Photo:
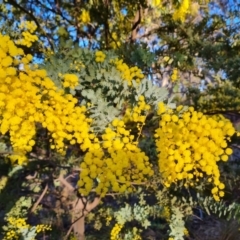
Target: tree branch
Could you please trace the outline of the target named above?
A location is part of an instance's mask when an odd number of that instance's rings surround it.
[[[133,25],[131,31],[132,31],[131,33],[130,42],[132,42],[136,39],[137,33],[138,30],[141,22],[142,14],[142,9],[141,5],[139,5],[138,10],[135,16]]]
[[[49,43],[52,49],[53,50],[54,50],[54,46],[52,42],[48,36],[39,23],[37,19],[32,13],[31,11],[28,11],[23,7],[16,2],[17,1],[12,0],[8,0],[8,3],[13,6],[21,10],[21,11],[25,13],[34,21],[37,26],[43,33],[48,40]]]
[[[48,184],[46,184],[45,188],[40,196],[33,206],[30,212],[34,212],[41,201],[46,193],[48,189]]]

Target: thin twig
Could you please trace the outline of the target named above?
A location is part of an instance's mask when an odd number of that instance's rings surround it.
[[[61,181],[59,182],[63,184],[63,186],[64,186],[70,191],[74,192],[75,188],[74,190],[74,186],[73,188],[71,184],[67,182],[65,178],[64,179],[62,175],[57,179],[55,180]]]
[[[34,212],[41,201],[46,193],[48,189],[48,184],[46,184],[45,188],[37,201],[33,206],[31,210],[31,212]]]
[[[47,34],[44,30],[39,23],[37,19],[32,13],[33,12],[29,11],[23,7],[15,1],[13,0],[9,0],[8,3],[15,7],[19,9],[23,12],[31,17],[36,24],[39,29],[43,32],[46,38],[47,38],[50,45],[52,49],[53,50],[54,50],[54,46],[51,40]]]
[[[72,224],[69,229],[67,233],[64,238],[64,240],[67,240],[69,235],[70,235],[71,232],[73,228],[73,224]]]
[[[32,177],[32,175],[28,175],[25,177],[27,180],[31,180],[36,178],[37,174],[37,173],[36,171]]]

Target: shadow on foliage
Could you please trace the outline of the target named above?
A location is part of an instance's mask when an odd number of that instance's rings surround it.
[[[30,162],[27,166],[21,167],[22,166],[13,167],[9,162],[2,158],[0,161],[0,230],[0,239],[3,239],[4,234],[2,230],[2,227],[7,225],[6,217],[10,210],[14,208],[14,214],[20,218],[27,218],[27,222],[31,225],[41,224],[40,217],[36,215],[34,211],[31,211],[35,203],[39,198],[43,189],[47,185],[45,184],[53,185],[53,181],[48,177],[43,176],[52,176],[46,172],[54,173],[54,168],[49,161],[38,161]],[[25,204],[17,204],[21,197],[24,197],[23,202]],[[51,237],[51,239],[59,239],[59,232],[57,238]],[[40,213],[44,216],[45,209]],[[30,203],[26,199],[30,197]],[[40,177],[36,178],[37,173]],[[50,214],[48,210],[48,215]],[[24,201],[26,200],[26,204]]]

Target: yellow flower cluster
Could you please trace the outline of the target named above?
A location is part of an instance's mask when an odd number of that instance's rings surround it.
[[[24,218],[19,218],[9,217],[7,220],[7,221],[10,226],[10,230],[6,232],[5,236],[4,236],[3,240],[6,240],[19,239],[19,230],[25,228],[30,230],[32,226],[26,223],[26,219]],[[50,225],[38,224],[40,225],[36,225],[36,233],[38,233],[46,231],[51,230],[51,226]]]
[[[45,58],[43,59],[46,61],[48,61],[54,53],[50,47],[44,48],[46,47],[41,47],[41,50],[44,55]]]
[[[112,219],[112,217],[111,216],[107,216],[106,221],[106,226],[109,226]]]
[[[9,223],[17,228],[29,228],[30,226],[30,225],[26,223],[26,219],[22,218],[17,218],[9,217],[7,220]]]
[[[53,139],[51,148],[56,148],[59,152],[64,153],[66,140],[71,144],[79,143],[84,151],[88,148],[91,148],[91,142],[89,138],[89,131],[91,119],[86,118],[85,114],[86,110],[86,106],[76,107],[78,100],[70,94],[65,94],[64,91],[58,90],[51,79],[47,75],[46,70],[36,69],[31,69],[27,63],[32,59],[31,55],[24,55],[22,49],[17,48],[14,43],[8,36],[0,35],[0,131],[2,135],[9,133],[14,153],[10,158],[13,162],[18,161],[19,164],[23,164],[26,160],[25,154],[31,151],[35,143],[33,139],[36,133],[36,123],[41,123],[43,127],[48,129],[49,133]],[[19,65],[24,63],[24,71],[19,70]],[[70,77],[71,81],[78,79]]]
[[[148,104],[146,104],[145,99],[143,95],[141,95],[138,100],[137,107],[136,105],[133,109],[127,108],[124,116],[123,120],[125,123],[129,121],[142,123],[143,124],[145,123],[146,117],[148,113],[148,112],[151,108],[152,107]],[[138,128],[140,127],[140,124],[139,123]]]
[[[101,51],[96,51],[95,56],[95,61],[101,63],[102,61],[103,63],[106,57],[106,55]]]
[[[72,62],[70,65],[70,68],[73,70],[82,71],[80,70],[86,66],[84,65],[83,62],[75,60],[73,64]]]
[[[163,102],[159,102],[158,104],[158,108],[157,113],[159,116],[163,113],[167,111],[167,109],[164,103]]]
[[[68,88],[67,87],[74,89],[79,83],[78,77],[74,74],[64,74],[63,79],[63,84],[64,88]]]
[[[133,240],[141,240],[142,239],[140,235],[139,234],[135,234]]]
[[[14,240],[14,239],[18,240],[19,238],[16,232],[17,231],[11,230],[9,230],[5,235],[3,239],[4,240]]]
[[[8,181],[8,177],[7,176],[4,176],[0,177],[0,191],[1,193],[1,189],[2,191],[5,187]]]
[[[162,0],[152,0],[151,3],[152,7],[157,7],[161,6],[162,2]]]
[[[52,230],[51,226],[49,225],[40,224],[36,226],[36,232],[38,233]]]
[[[182,0],[182,1],[179,8],[174,11],[173,16],[173,20],[181,20],[179,21],[184,22],[187,14],[189,13],[190,4],[190,0]]]
[[[95,188],[96,193],[102,197],[106,195],[109,190],[115,192],[123,193],[126,192],[133,192],[132,183],[135,184],[141,183],[141,180],[146,180],[146,176],[151,176],[153,173],[150,165],[148,162],[148,157],[142,152],[138,152],[126,151],[122,150],[114,151],[108,157],[104,157],[104,153],[103,150],[98,150],[93,152],[87,152],[84,158],[84,162],[81,163],[81,170],[80,179],[77,185],[80,187],[79,192],[84,195],[88,195],[91,190]]]
[[[77,237],[72,235],[70,238],[70,240],[78,240]]]
[[[25,45],[23,46],[31,47],[34,42],[38,40],[38,38],[37,36],[33,34],[37,28],[35,22],[31,21],[24,21],[26,22],[22,22],[19,26],[20,29],[25,29],[24,33],[23,31],[22,34],[23,38],[16,41],[16,44]]]
[[[86,118],[85,114],[87,110],[85,106],[76,106],[78,100],[70,94],[64,94],[63,91],[56,91],[56,87],[54,86],[52,81],[48,78],[41,82],[42,87],[47,87],[47,89],[42,92],[45,99],[39,107],[38,111],[35,116],[34,121],[42,123],[42,126],[48,130],[53,140],[51,146],[52,149],[56,149],[58,152],[63,153],[65,152],[65,142],[69,140],[69,143],[73,145],[77,142],[81,147],[83,152],[92,146],[89,134],[91,119]]]
[[[232,154],[232,149],[227,148],[227,140],[235,133],[235,129],[229,120],[219,120],[203,115],[203,113],[194,111],[192,107],[182,113],[180,113],[182,106],[179,106],[175,112],[171,111],[163,113],[163,110],[158,112],[162,113],[161,119],[159,123],[159,127],[156,131],[155,137],[159,160],[159,168],[166,185],[167,187],[179,180],[184,180],[186,186],[190,185],[193,186],[202,176],[208,176],[209,182],[213,182],[214,186],[212,192],[214,199],[218,201],[224,194],[224,184],[219,181],[220,174],[217,162],[220,160],[227,161],[230,154]],[[160,107],[163,108],[163,107],[161,102]]]
[[[185,236],[189,236],[189,232],[185,227],[184,229],[184,234]]]
[[[120,239],[119,234],[121,230],[123,227],[123,225],[116,223],[113,228],[111,232],[111,238],[109,239],[114,240],[120,240],[121,238]]]
[[[29,30],[30,33],[33,33],[37,28],[36,24],[34,23],[36,22],[30,21],[23,21],[25,22],[21,22],[19,26],[20,29],[25,29]]]
[[[152,165],[150,164],[147,156],[137,147],[137,142],[133,142],[135,136],[130,135],[130,131],[126,130],[124,122],[118,119],[114,119],[109,127],[105,129],[105,132],[102,136],[102,147],[94,151],[90,151],[85,154],[84,160],[80,165],[81,169],[80,179],[78,183],[80,193],[86,195],[93,189],[95,189],[96,193],[103,196],[109,191],[124,193],[122,192],[132,192],[133,188],[132,184],[139,184],[144,181],[149,177],[153,175]]]
[[[178,75],[178,69],[176,68],[174,68],[172,73],[171,78],[172,82],[176,82],[177,81],[179,76]]]
[[[79,22],[80,21],[83,23],[88,23],[91,21],[90,17],[89,12],[84,9],[83,9],[81,14],[79,18]]]
[[[161,217],[167,221],[170,221],[171,217],[170,208],[166,206],[164,206],[161,212]]]
[[[125,125],[123,121],[116,118],[112,121],[112,124],[111,124],[115,130],[110,128],[107,128],[106,127],[105,132],[102,136],[103,142],[103,148],[118,150],[121,150],[125,148],[127,150],[135,150],[136,148],[135,142],[134,144],[133,142],[134,136],[132,135],[130,135],[130,131],[125,129]]]
[[[116,66],[116,67],[121,73],[122,78],[127,81],[129,86],[133,85],[132,84],[132,80],[136,80],[137,83],[141,83],[140,82],[144,77],[143,73],[141,71],[138,67],[130,67],[125,63],[123,63],[123,60],[115,60],[114,62]]]
[[[110,44],[110,48],[111,46],[114,50],[115,49],[121,45],[120,41],[118,41],[117,33],[115,32],[114,31],[111,35],[113,40],[112,41]]]
[[[142,240],[141,236],[140,235],[140,231],[142,230],[138,231],[140,230],[136,227],[133,227],[132,231],[133,237],[132,239],[135,240]]]

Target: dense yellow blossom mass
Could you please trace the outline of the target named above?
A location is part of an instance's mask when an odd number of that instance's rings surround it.
[[[31,151],[36,142],[37,125],[47,129],[50,139],[50,147],[63,155],[67,144],[78,144],[83,151],[87,151],[80,166],[81,170],[80,179],[78,183],[80,193],[87,196],[92,190],[103,197],[108,191],[119,192],[132,192],[134,184],[141,184],[154,174],[153,169],[148,157],[139,147],[139,139],[148,114],[152,107],[146,103],[144,95],[139,96],[135,107],[126,109],[125,115],[121,119],[115,118],[103,132],[97,136],[89,130],[92,120],[86,117],[86,106],[79,106],[78,99],[57,88],[54,83],[47,75],[46,71],[38,68],[31,64],[32,56],[23,52],[8,36],[0,35],[0,131],[2,135],[9,134],[13,152],[10,158],[14,163],[22,164],[27,161],[26,155]],[[186,186],[193,185],[204,176],[208,176],[208,181],[213,183],[212,194],[216,200],[223,196],[224,184],[220,182],[220,173],[217,164],[218,160],[227,161],[233,150],[227,147],[229,138],[236,132],[229,121],[220,117],[216,118],[206,116],[190,107],[188,111],[184,111],[180,105],[175,111],[168,110],[164,103],[160,101],[157,113],[161,118],[155,136],[159,160],[159,168],[166,186],[183,179]],[[137,67],[130,68],[121,60],[114,60],[113,63],[121,73],[123,78],[131,85],[133,79],[139,82],[144,76]],[[65,73],[62,77],[63,88],[74,88],[80,83],[77,75]],[[95,54],[96,61],[102,63],[107,56],[98,50]],[[130,122],[136,125],[138,133],[134,135],[125,125]]]
[[[80,179],[78,183],[80,194],[87,195],[93,189],[99,195],[103,196],[109,191],[122,193],[127,192],[133,192],[133,184],[140,184],[148,179],[147,178],[153,175],[153,171],[152,166],[149,162],[149,158],[142,152],[138,146],[138,142],[134,142],[134,136],[130,134],[130,131],[125,129],[125,125],[123,121],[115,118],[102,135],[102,148],[87,152],[84,157],[84,161],[80,164],[81,170]],[[94,180],[97,179],[97,182]]]
[[[64,77],[64,80],[63,84],[64,88],[68,88],[67,87],[74,89],[79,83],[78,77],[74,74],[66,74],[62,77]]]
[[[20,233],[23,228],[26,232],[30,231],[28,232],[32,231],[32,226],[28,225],[25,218],[18,218],[10,217],[6,219],[9,224],[9,226],[10,226],[3,239],[4,240],[20,239],[21,238]],[[39,224],[35,226],[34,226],[36,234],[37,233],[43,232],[51,230],[51,226],[49,225]],[[33,240],[36,238],[32,238]]]
[[[72,144],[79,143],[84,151],[92,146],[88,136],[91,119],[85,117],[86,107],[76,106],[79,101],[70,94],[65,94],[63,90],[58,90],[52,80],[48,77],[45,70],[31,68],[30,63],[32,59],[32,55],[25,55],[22,49],[16,47],[15,43],[7,36],[0,35],[0,127],[1,134],[5,134],[9,132],[10,138],[14,153],[10,157],[13,162],[18,161],[19,164],[23,164],[27,160],[26,155],[32,148],[35,144],[36,124],[39,123],[48,130],[52,139],[51,149],[56,149],[59,153],[64,153],[66,141]],[[74,87],[78,82],[77,76],[67,73],[64,77],[64,83],[65,87]],[[24,70],[20,70],[20,65],[24,63]]]
[[[131,108],[127,108],[124,116],[123,121],[127,123],[128,121],[137,122],[139,123],[138,125],[138,129],[140,126],[140,123],[144,124],[148,113],[151,108],[151,106],[145,102],[145,99],[143,95],[139,96],[138,102],[136,106],[132,109]]]
[[[123,227],[123,225],[116,223],[111,231],[111,238],[109,239],[114,240],[118,240],[119,239],[120,240],[121,238],[120,239],[119,234],[121,230]]]
[[[190,0],[182,0],[182,1],[178,9],[175,10],[173,14],[173,19],[176,20],[181,20],[179,21],[184,22],[185,19],[187,14],[189,13],[190,4]]]
[[[113,32],[111,33],[112,41],[110,44],[110,45],[113,49],[117,49],[115,48],[120,47],[121,44],[119,40],[116,32]]]
[[[83,23],[89,23],[91,20],[89,12],[87,10],[83,9],[81,15],[79,17],[79,21],[81,21]]]
[[[232,154],[232,149],[228,148],[227,140],[236,132],[230,121],[223,118],[217,119],[203,115],[203,113],[195,111],[191,106],[187,111],[180,112],[182,107],[179,107],[175,112],[164,109],[163,103],[159,103],[159,111],[161,115],[161,119],[159,123],[159,127],[156,131],[155,137],[159,160],[159,168],[165,181],[165,185],[168,186],[180,180],[184,180],[186,186],[190,185],[192,186],[196,184],[202,176],[207,176],[209,182],[213,182],[214,187],[212,190],[213,197],[217,200],[224,195],[224,184],[220,182],[220,172],[217,164],[219,160],[228,161],[228,156]]]
[[[94,191],[103,197],[109,191],[122,193],[127,192],[133,192],[135,184],[141,184],[154,174],[153,169],[148,157],[138,146],[139,142],[138,140],[142,130],[142,127],[145,123],[147,114],[150,109],[150,105],[146,104],[144,96],[140,95],[137,104],[132,110],[128,108],[122,120],[117,118],[114,119],[104,131],[101,137],[101,149],[100,147],[94,151],[90,151],[85,154],[84,159],[80,166],[81,170],[80,179],[78,183],[80,194],[87,195],[90,191]],[[137,140],[135,137],[131,132],[132,131],[126,129],[126,123],[129,121],[133,122],[137,125],[138,135]]]
[[[99,63],[104,62],[104,61],[106,57],[106,55],[101,51],[96,51],[95,56],[95,61]]]
[[[151,3],[152,7],[157,7],[161,6],[162,2],[162,0],[152,0]]]
[[[34,34],[33,34],[37,28],[36,24],[32,21],[24,21],[26,22],[22,22],[19,26],[20,29],[25,30],[22,33],[22,38],[16,41],[16,45],[17,44],[23,45],[27,47],[31,47],[33,43],[37,41],[38,39],[38,37]]]
[[[122,78],[127,81],[129,86],[133,85],[132,84],[132,80],[136,80],[137,83],[141,83],[140,82],[144,77],[144,75],[139,68],[135,66],[130,68],[127,64],[122,61],[124,60],[115,60],[115,64],[117,69],[121,72]]]
[[[175,68],[174,67],[171,77],[172,82],[176,82],[177,81],[179,77],[178,70],[179,69]]]

